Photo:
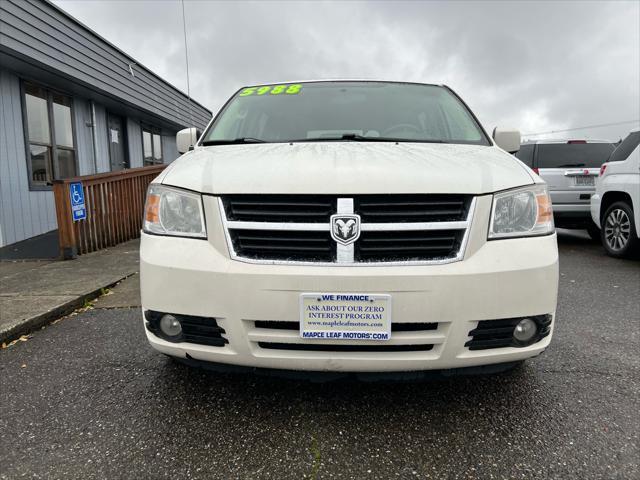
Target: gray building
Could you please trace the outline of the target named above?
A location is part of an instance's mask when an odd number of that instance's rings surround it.
[[[188,126],[204,127],[211,117],[211,112],[141,65],[125,53],[51,3],[40,0],[0,0],[0,247],[57,229],[51,182],[56,179],[170,162],[178,157],[175,141],[175,132]]]

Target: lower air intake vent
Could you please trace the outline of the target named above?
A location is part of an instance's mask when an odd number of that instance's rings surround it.
[[[361,345],[351,344],[347,345],[325,344],[291,343],[281,343],[259,342],[258,345],[264,349],[292,350],[303,351],[342,352],[401,352],[428,351],[432,350],[433,345],[429,344],[403,345]]]
[[[176,343],[184,342],[203,345],[222,347],[229,341],[222,335],[226,333],[224,329],[218,325],[217,320],[214,318],[172,314],[180,323],[182,330],[181,334],[176,337],[168,337],[163,334],[159,326],[160,320],[166,313],[149,310],[145,312],[145,317],[147,321],[146,327],[153,334],[168,341]]]
[[[513,318],[509,319],[491,320],[480,321],[475,329],[471,330],[469,334],[472,338],[464,344],[470,350],[480,350],[496,348],[513,347],[521,347],[530,345],[540,340],[549,334],[552,320],[552,315],[541,315],[537,316]],[[535,322],[537,327],[537,334],[525,345],[520,343],[514,339],[514,331],[517,324],[525,318],[529,318]]]
[[[438,326],[438,323],[433,323],[413,322],[411,323],[392,323],[391,328],[392,332],[416,332],[437,330]],[[299,331],[299,322],[295,321],[255,321],[255,327],[259,328],[281,330],[292,330]]]

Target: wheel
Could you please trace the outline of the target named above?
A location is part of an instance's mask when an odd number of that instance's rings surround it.
[[[601,238],[601,232],[599,228],[593,223],[592,223],[586,228],[587,232],[592,240],[600,242]]]
[[[619,201],[614,203],[608,207],[602,221],[601,240],[606,251],[610,256],[618,258],[623,258],[631,256],[638,249],[639,242],[635,228],[633,211],[630,205],[623,201]]]

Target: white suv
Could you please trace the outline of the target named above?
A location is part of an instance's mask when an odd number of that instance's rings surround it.
[[[320,81],[244,87],[230,99],[195,143],[192,128],[178,134],[179,151],[189,151],[167,168],[149,187],[140,252],[143,315],[147,338],[155,349],[193,365],[223,364],[255,368],[339,372],[401,372],[487,366],[482,371],[502,369],[541,353],[549,344],[554,325],[558,282],[558,253],[550,200],[544,182],[508,152],[518,150],[521,138],[517,131],[497,130],[492,141],[460,98],[446,86],[374,81]]]
[[[610,142],[605,140],[538,140],[522,144],[516,156],[528,166],[546,182],[551,197],[556,228],[585,229],[593,239],[600,239],[600,229],[592,221],[590,211],[590,199],[595,191],[595,180],[601,167],[616,147]]]
[[[640,130],[633,130],[616,149],[606,163],[602,165],[599,178],[596,184],[596,192],[591,199],[591,213],[594,222],[601,227],[601,234],[602,242],[608,254],[615,257],[627,257],[637,253],[640,246],[640,177]]]

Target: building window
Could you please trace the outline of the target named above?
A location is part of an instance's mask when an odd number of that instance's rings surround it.
[[[55,179],[61,179],[76,176],[77,172],[76,157],[72,116],[72,102],[71,98],[32,84],[24,83],[24,108],[30,182],[31,187],[45,187]]]
[[[143,127],[142,132],[143,145],[144,165],[163,164],[163,156],[160,130]]]

